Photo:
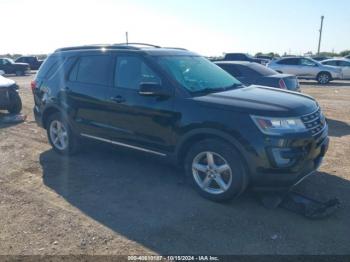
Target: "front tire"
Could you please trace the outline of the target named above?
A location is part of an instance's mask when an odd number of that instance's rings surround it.
[[[208,139],[199,142],[192,147],[188,153],[185,160],[185,170],[193,185],[198,192],[204,197],[210,200],[219,202],[229,200],[240,195],[246,189],[248,182],[248,177],[244,161],[240,154],[233,146],[218,139]]]
[[[21,112],[22,108],[22,102],[20,97],[17,91],[10,90],[9,93],[10,101],[10,105],[8,109],[8,112],[12,114],[17,114]]]
[[[71,155],[77,152],[79,143],[78,138],[73,132],[67,120],[59,113],[55,113],[48,118],[47,125],[47,133],[48,139],[51,145],[56,152],[62,155]]]
[[[331,80],[331,75],[327,72],[322,72],[317,75],[317,79],[316,79],[319,84],[323,85],[328,84]]]

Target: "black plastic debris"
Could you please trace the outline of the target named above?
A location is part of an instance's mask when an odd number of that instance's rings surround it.
[[[329,216],[333,214],[340,206],[340,201],[336,198],[323,202],[297,192],[292,191],[287,194],[283,200],[280,205],[281,207],[304,216],[311,219],[321,219]]]
[[[24,122],[26,119],[26,115],[20,114],[14,114],[12,115],[8,115],[1,117],[0,118],[0,124],[3,123],[7,124],[12,123],[17,123]]]
[[[340,201],[336,198],[325,201],[318,200],[311,197],[303,194],[299,192],[291,191],[286,192],[268,192],[258,195],[259,199],[263,205],[267,208],[272,209],[279,207],[283,208],[298,214],[302,215],[307,218],[312,219],[321,219],[329,216],[335,213],[340,206]]]

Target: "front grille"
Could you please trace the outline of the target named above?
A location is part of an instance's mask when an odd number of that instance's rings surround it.
[[[301,117],[301,119],[306,127],[311,133],[314,137],[315,136],[321,132],[322,132],[326,125],[326,123],[325,118],[320,109],[319,107],[318,110],[310,114],[305,115]]]

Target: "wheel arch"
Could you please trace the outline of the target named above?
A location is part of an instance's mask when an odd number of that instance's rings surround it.
[[[57,107],[52,105],[52,106],[47,107],[43,112],[42,119],[42,124],[45,129],[47,129],[47,122],[50,116],[56,113],[61,113],[61,110]]]
[[[332,79],[332,74],[328,71],[324,71],[326,70],[322,71],[321,71],[317,74],[316,79],[318,79],[319,75],[324,74],[330,75],[329,76],[331,81]]]
[[[238,139],[231,135],[223,131],[218,130],[209,128],[201,128],[194,130],[190,131],[183,136],[177,146],[175,152],[177,162],[182,166],[184,162],[187,153],[191,146],[192,145],[206,139],[211,138],[219,139],[223,141],[231,144],[242,156],[245,162],[246,160],[247,162],[243,146],[239,143]]]

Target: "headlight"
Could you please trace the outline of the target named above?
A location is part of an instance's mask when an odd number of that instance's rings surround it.
[[[254,122],[257,126],[264,134],[271,135],[279,135],[288,133],[301,132],[307,131],[307,130],[301,119],[297,118],[275,118],[259,116],[255,116],[251,115],[251,117]]]

